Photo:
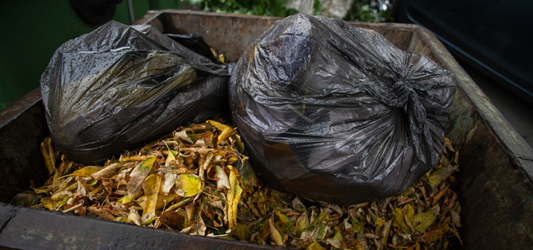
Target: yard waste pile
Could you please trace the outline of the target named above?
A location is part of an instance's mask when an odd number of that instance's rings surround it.
[[[85,164],[100,164],[113,155],[117,155],[126,149],[140,146],[169,132],[179,126],[194,122],[198,123],[227,110],[227,81],[230,75],[227,66],[215,63],[165,36],[155,29],[147,27],[136,27],[146,32],[146,36],[132,27],[112,21],[89,33],[67,42],[57,49],[41,78],[42,96],[50,133],[55,145],[70,159]]]
[[[278,21],[249,47],[241,57],[230,78],[229,94],[233,120],[239,129],[251,158],[267,183],[277,190],[290,192],[312,199],[331,202],[341,205],[350,205],[398,195],[437,164],[444,149],[444,132],[448,111],[454,98],[455,90],[454,77],[452,73],[439,67],[425,56],[400,50],[375,31],[355,27],[341,20],[297,14]]]
[[[243,145],[235,129],[218,121],[208,120],[207,123],[178,128],[173,132],[138,149],[124,152],[118,159],[111,159],[101,166],[79,164],[71,161],[54,148],[49,137],[40,146],[51,177],[44,186],[19,194],[12,200],[12,204],[29,206],[78,215],[132,223],[139,226],[166,229],[191,234],[247,241],[257,244],[312,249],[445,249],[450,247],[455,236],[460,241],[457,229],[461,224],[459,216],[461,208],[455,192],[449,188],[455,180],[454,174],[458,169],[458,153],[452,147],[450,141],[446,140],[444,153],[437,167],[425,175],[401,195],[358,205],[344,206],[306,199],[293,194],[283,193],[269,188],[253,170],[243,152]]]

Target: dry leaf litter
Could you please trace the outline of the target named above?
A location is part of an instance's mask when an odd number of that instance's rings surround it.
[[[455,181],[454,174],[458,169],[458,152],[453,149],[449,140],[445,138],[445,151],[439,164],[399,196],[346,207],[307,199],[269,189],[256,174],[243,154],[244,148],[236,129],[217,121],[209,120],[203,124],[193,124],[186,128],[180,127],[169,135],[151,143],[136,151],[127,151],[115,160],[109,160],[102,166],[85,166],[70,161],[53,148],[50,138],[46,138],[41,146],[47,169],[51,176],[44,186],[19,194],[14,198],[13,203],[80,215],[133,223],[139,226],[159,228],[191,234],[246,241],[262,245],[283,246],[300,249],[448,249],[452,238],[462,244],[457,228],[461,227],[459,215],[462,210],[456,194],[449,186]]]

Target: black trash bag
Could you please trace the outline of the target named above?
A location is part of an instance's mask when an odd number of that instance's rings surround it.
[[[49,129],[55,146],[71,160],[85,164],[99,164],[126,149],[137,147],[173,130],[180,125],[200,122],[227,110],[227,83],[229,72],[227,66],[216,64],[153,30],[148,34],[155,39],[163,39],[162,45],[131,27],[112,21],[89,33],[67,42],[58,48],[41,78],[41,91]]]
[[[230,79],[229,93],[232,116],[248,149],[251,159],[270,186],[282,191],[288,191],[308,198],[345,205],[360,203],[399,194],[438,163],[443,152],[444,132],[448,110],[454,98],[455,90],[454,77],[450,72],[440,68],[427,57],[400,50],[374,31],[354,27],[341,20],[297,14],[278,21],[248,48],[240,59]]]
[[[213,62],[217,63],[221,63],[219,59],[214,56],[209,45],[204,41],[203,37],[195,34],[181,35],[183,34],[164,34],[168,37],[186,47],[199,54],[204,56],[204,57],[208,58]]]

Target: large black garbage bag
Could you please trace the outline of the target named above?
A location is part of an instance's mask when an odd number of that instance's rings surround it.
[[[279,21],[249,47],[240,59],[230,79],[229,93],[232,116],[247,146],[251,158],[266,181],[274,188],[295,193],[313,199],[345,205],[359,203],[399,194],[438,163],[443,151],[444,131],[448,109],[452,103],[455,91],[453,74],[442,69],[426,57],[400,50],[374,31],[354,27],[340,20],[298,14]]]
[[[69,41],[58,48],[41,78],[41,88],[49,129],[54,143],[69,159],[86,164],[97,164],[126,149],[139,146],[175,129],[179,125],[202,121],[227,110],[227,81],[230,75],[226,66],[213,63],[208,59],[188,49],[153,29],[146,29],[147,36],[131,27],[112,21],[90,33]]]

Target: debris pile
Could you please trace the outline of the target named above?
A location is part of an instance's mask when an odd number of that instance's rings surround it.
[[[460,238],[457,228],[461,226],[459,216],[461,208],[456,193],[449,187],[455,180],[453,173],[458,171],[458,153],[453,149],[449,140],[445,139],[445,150],[439,164],[399,196],[362,204],[343,206],[308,199],[270,189],[253,170],[244,154],[244,147],[235,129],[220,122],[209,120],[205,123],[179,128],[169,135],[150,143],[139,150],[125,152],[117,159],[108,160],[103,166],[85,166],[70,161],[53,148],[50,137],[40,145],[51,178],[43,186],[17,195],[11,203],[81,215],[133,223],[137,225],[178,231],[184,233],[247,241],[257,244],[303,249],[446,249],[450,246],[450,238]]]

